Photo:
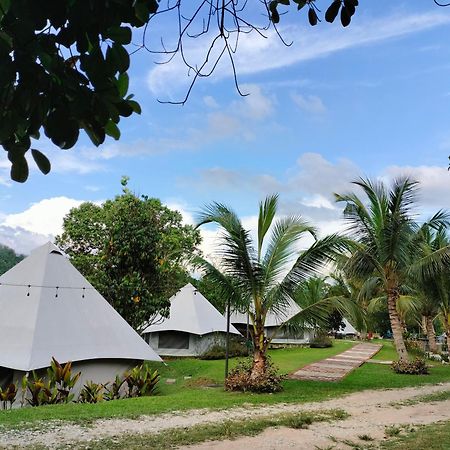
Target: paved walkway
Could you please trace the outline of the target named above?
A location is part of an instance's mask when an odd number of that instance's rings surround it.
[[[339,354],[311,364],[306,366],[292,374],[290,377],[296,379],[322,381],[339,381],[355,369],[371,358],[379,351],[382,346],[378,344],[361,343],[357,345],[349,350]]]

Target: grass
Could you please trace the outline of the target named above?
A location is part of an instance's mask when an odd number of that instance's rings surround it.
[[[421,450],[425,449],[430,450],[446,450],[450,449],[450,421],[425,426],[418,428],[411,432],[401,435],[394,439],[382,443],[380,448],[390,450]]]
[[[142,450],[146,449],[159,450],[166,450],[175,448],[181,445],[190,445],[212,440],[234,439],[243,436],[255,436],[270,427],[285,426],[291,428],[302,429],[315,422],[344,419],[349,415],[341,410],[328,410],[311,413],[299,413],[285,414],[269,417],[247,419],[238,421],[228,420],[221,423],[198,425],[188,428],[166,430],[155,434],[135,434],[124,437],[103,439],[96,441],[90,441],[88,446],[90,450],[108,450],[113,449]],[[79,448],[83,446],[83,441],[75,444],[66,446],[63,448]]]
[[[126,418],[135,418],[141,415],[148,415],[199,408],[224,409],[245,404],[245,406],[281,403],[298,403],[320,401],[367,389],[400,388],[448,381],[450,377],[450,366],[438,364],[432,367],[430,376],[400,375],[393,373],[389,366],[373,364],[365,364],[337,383],[291,380],[284,380],[284,391],[275,394],[230,393],[224,391],[222,387],[210,388],[204,385],[223,383],[224,361],[207,361],[188,359],[170,360],[167,367],[160,367],[161,381],[159,385],[159,396],[120,400],[95,404],[79,404],[53,405],[36,408],[26,408],[9,411],[0,411],[0,427],[6,428],[31,427],[44,420],[59,420],[85,424],[96,419],[117,417]],[[283,373],[289,373],[307,364],[339,353],[351,347],[354,343],[347,341],[336,340],[333,348],[319,349],[297,348],[274,350],[270,352],[273,361]],[[378,355],[389,357],[393,350],[391,342],[385,342],[383,348]],[[165,384],[166,378],[176,378],[176,383],[172,385]],[[232,360],[231,367],[237,363]]]
[[[421,396],[416,397],[405,401],[392,403],[393,406],[406,406],[415,405],[421,403],[426,403],[443,401],[450,400],[450,391],[443,391],[441,392],[437,392],[432,394]]]

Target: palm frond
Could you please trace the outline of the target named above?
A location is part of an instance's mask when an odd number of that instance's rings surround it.
[[[266,234],[271,226],[277,210],[278,200],[278,194],[268,195],[264,201],[260,203],[258,220],[258,260],[260,260],[264,239]]]
[[[265,279],[264,283],[266,288],[270,289],[273,283],[280,281],[280,276],[287,270],[287,266],[295,257],[298,252],[296,246],[305,233],[309,233],[314,237],[316,234],[316,229],[299,217],[292,216],[276,221],[273,227],[269,244],[265,253],[262,263],[265,274]]]

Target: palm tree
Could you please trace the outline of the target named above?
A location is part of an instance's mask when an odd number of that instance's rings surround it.
[[[448,249],[425,256],[421,253],[418,238],[419,226],[412,215],[419,183],[406,177],[395,180],[390,188],[380,182],[374,182],[367,179],[360,179],[352,183],[362,189],[367,198],[367,204],[353,193],[343,195],[335,194],[336,200],[345,203],[344,216],[348,222],[351,235],[359,244],[347,263],[345,270],[352,276],[365,279],[366,284],[379,290],[386,299],[395,346],[400,360],[408,360],[403,335],[404,327],[398,311],[398,304],[402,293],[407,292],[412,275],[420,273],[433,274],[436,267],[441,265],[443,260],[448,257]],[[446,226],[448,219],[447,214],[437,213],[428,224],[433,227]]]
[[[436,336],[433,322],[435,318],[440,316],[446,332],[447,340],[450,334],[450,273],[447,265],[443,265],[434,268],[431,274],[427,271],[414,278],[414,285],[416,289],[416,296],[418,300],[418,311],[421,317],[427,337],[429,348],[433,353],[437,352]],[[420,228],[420,243],[421,251],[424,257],[429,257],[449,248],[450,241],[447,235],[446,227],[442,226],[438,229],[434,229],[427,223]]]
[[[201,266],[208,277],[215,281],[225,295],[232,297],[234,305],[239,304],[242,310],[248,311],[252,332],[254,348],[251,378],[257,377],[266,371],[267,351],[271,338],[265,335],[264,326],[268,312],[280,313],[292,302],[297,285],[312,275],[316,274],[328,264],[333,262],[338,254],[346,248],[349,240],[334,234],[316,241],[306,250],[298,251],[299,240],[306,235],[316,236],[316,230],[299,216],[287,217],[275,220],[278,202],[278,195],[270,195],[260,204],[258,221],[257,242],[253,242],[249,231],[244,228],[236,213],[228,207],[219,203],[213,203],[201,212],[198,226],[209,223],[214,223],[220,226],[222,231],[220,244],[218,248],[220,259],[220,267],[216,267],[204,259],[197,257],[197,265]],[[301,317],[306,320],[322,316],[325,310],[324,301],[303,310],[295,319]]]

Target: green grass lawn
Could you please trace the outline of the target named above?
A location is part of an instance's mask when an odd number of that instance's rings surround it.
[[[206,387],[212,384],[222,384],[224,379],[224,361],[206,361],[191,359],[169,360],[167,367],[160,367],[161,378],[158,396],[119,400],[94,404],[74,404],[45,406],[36,408],[26,408],[9,411],[0,411],[0,425],[6,427],[29,426],[38,421],[55,419],[86,423],[99,418],[120,417],[135,417],[145,414],[153,414],[197,408],[211,408],[218,409],[247,404],[270,404],[282,402],[304,402],[319,401],[366,389],[395,388],[450,381],[450,366],[434,365],[430,375],[424,376],[399,375],[392,372],[389,366],[373,364],[365,364],[338,383],[291,380],[284,380],[284,391],[274,394],[228,393],[221,387]],[[341,352],[351,347],[355,343],[337,340],[332,348],[324,349],[297,348],[274,350],[270,352],[273,361],[280,369],[281,373],[289,373],[307,364]],[[392,343],[385,342],[384,347],[376,357],[383,359],[392,359]],[[175,378],[177,383],[170,385],[165,383],[167,378]],[[232,359],[231,367],[238,361]]]
[[[405,434],[403,434],[397,438],[383,442],[380,448],[390,450],[421,450],[425,449],[430,450],[450,450],[450,422],[439,422],[441,423],[421,427],[412,432]]]

